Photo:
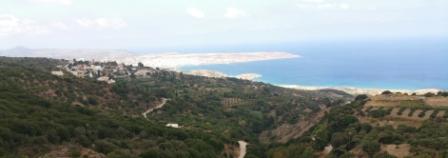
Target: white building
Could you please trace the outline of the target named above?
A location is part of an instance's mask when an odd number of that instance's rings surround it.
[[[105,82],[109,81],[109,77],[107,76],[102,76],[98,78],[97,77],[97,81],[101,81]]]
[[[147,76],[152,74],[155,73],[155,70],[149,69],[140,69],[136,71],[135,74],[137,76]]]
[[[98,80],[96,81],[100,81],[108,83],[108,84],[112,84],[116,82],[115,80],[111,79],[107,76],[103,76],[96,79]]]
[[[170,123],[166,124],[166,127],[176,128],[180,128],[180,126],[178,124],[174,123]]]
[[[62,76],[65,74],[61,71],[51,71],[51,74],[57,76]]]

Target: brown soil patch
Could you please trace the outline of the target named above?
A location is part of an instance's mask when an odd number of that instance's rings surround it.
[[[446,111],[439,111],[436,115],[436,117],[441,118],[445,116]]]
[[[400,125],[404,125],[417,128],[421,127],[422,123],[422,121],[417,121],[408,119],[394,118],[388,118],[378,119],[365,117],[361,117],[359,118],[361,123],[367,123],[373,126],[382,127],[390,125],[391,126],[394,128],[396,128]]]
[[[425,104],[426,104],[433,107],[448,107],[448,97],[445,97],[437,96],[435,97],[429,97],[425,99]]]
[[[430,119],[430,117],[432,114],[433,112],[434,114],[434,110],[428,110],[427,112],[426,110],[424,117],[421,119],[426,120]]]
[[[106,156],[93,150],[86,148],[85,148],[74,146],[68,147],[70,146],[60,146],[53,149],[53,150],[41,157],[44,158],[70,158],[74,156],[74,152],[78,153],[76,155],[80,157],[87,158],[106,158]]]
[[[351,150],[350,149],[350,153],[352,153],[354,157],[359,158],[368,158],[368,155],[363,151],[361,146],[359,144],[358,146],[354,148]]]
[[[411,117],[414,119],[421,119],[419,116],[421,112],[422,114],[423,110],[419,109],[417,110],[415,110],[412,115]]]
[[[393,109],[390,114],[390,116],[395,117],[399,117],[398,113],[400,110],[400,108],[393,108]]]
[[[281,125],[273,130],[265,131],[262,132],[259,137],[260,142],[264,143],[268,143],[272,140],[279,143],[285,143],[292,139],[295,139],[301,136],[307,131],[321,120],[330,109],[322,106],[320,111],[313,114],[309,117],[305,118],[301,118],[297,123],[293,124],[286,123]]]
[[[319,152],[318,157],[321,158],[325,158],[330,154],[333,149],[333,147],[330,143],[330,145],[327,145],[324,149],[323,151]]]
[[[389,145],[381,145],[381,150],[386,152],[391,155],[395,156],[399,158],[403,158],[407,156],[410,156],[410,148],[411,148],[410,144],[401,144],[399,145],[391,144]]]
[[[370,98],[370,102],[369,100],[366,104],[366,106],[381,107],[393,107],[408,103],[416,104],[423,103],[423,100],[426,98],[422,96],[417,96],[397,95],[378,95]]]
[[[409,118],[409,115],[411,111],[412,110],[408,108],[406,109],[401,113],[403,114],[398,117],[402,118]]]
[[[239,147],[237,145],[231,144],[224,144],[224,148],[223,153],[224,157],[229,158],[234,158],[238,157],[239,153]]]

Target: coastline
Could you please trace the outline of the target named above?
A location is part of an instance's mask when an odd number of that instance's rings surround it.
[[[223,53],[219,52],[205,53],[179,53],[175,52],[173,53],[145,54],[146,55],[133,55],[124,57],[114,58],[109,58],[105,60],[112,60],[123,63],[132,65],[136,64],[140,62],[147,66],[164,68],[169,69],[176,70],[184,66],[198,66],[220,64],[231,64],[252,62],[259,61],[275,60],[284,59],[299,58],[302,56],[286,52],[233,52]]]
[[[258,81],[262,76],[261,74],[253,73],[243,73],[235,75],[229,75],[222,72],[210,70],[199,69],[197,70],[185,71],[184,73],[197,76],[209,77],[216,78],[224,78],[229,77],[241,79],[245,80]],[[177,71],[179,72],[183,72],[183,71]]]
[[[423,95],[427,93],[437,93],[445,90],[436,88],[412,89],[407,89],[385,88],[367,88],[348,86],[311,86],[301,85],[293,84],[295,85],[287,84],[276,84],[266,81],[260,80],[262,76],[261,74],[253,73],[244,73],[237,75],[229,75],[222,72],[211,70],[197,69],[199,70],[193,70],[185,72],[186,73],[192,75],[208,77],[217,78],[223,78],[228,77],[241,79],[245,80],[258,81],[275,85],[280,87],[287,88],[302,90],[309,90],[311,91],[316,90],[320,90],[331,89],[338,90],[354,95],[366,94],[367,95],[377,95],[387,90],[395,93],[399,92],[402,93],[406,93],[410,94],[415,93],[419,95]]]
[[[167,69],[176,70],[184,66],[201,66],[205,65],[228,64],[245,63],[249,62],[262,61],[286,59],[301,58],[302,56],[292,53],[280,51],[264,51],[242,52],[218,52],[196,53],[168,52],[141,53],[137,53],[126,50],[102,49],[30,49],[23,47],[19,47],[0,51],[0,56],[21,57],[42,57],[71,60],[73,59],[82,60],[111,61],[133,65],[141,63],[147,66],[156,67]]]
[[[294,89],[305,90],[318,90],[333,89],[343,91],[350,94],[355,95],[365,94],[368,95],[377,95],[387,90],[395,93],[399,92],[402,93],[406,93],[410,94],[415,93],[419,95],[423,95],[427,93],[436,93],[444,90],[442,89],[435,88],[415,89],[402,89],[374,88],[368,88],[352,87],[346,86],[334,87],[314,86],[295,85],[275,84],[276,85],[281,87]]]
[[[232,77],[246,80],[259,81],[283,87],[304,90],[314,90],[331,89],[340,90],[350,94],[356,95],[361,94],[376,95],[386,90],[394,92],[424,94],[429,92],[436,93],[440,91],[445,91],[448,89],[440,88],[429,88],[417,89],[376,87],[370,88],[347,86],[312,86],[297,84],[293,82],[290,84],[284,84],[280,82],[271,82],[264,77],[273,75],[251,70],[234,73],[217,70],[212,67],[201,67],[209,65],[219,65],[223,66],[244,63],[249,63],[275,60],[301,58],[301,55],[285,52],[232,52],[192,53],[180,53],[176,52],[170,53],[160,53],[138,54],[125,50],[90,49],[29,49],[20,47],[8,50],[0,50],[0,55],[16,57],[20,56],[25,57],[43,57],[63,59],[69,60],[74,59],[87,60],[110,61],[114,61],[122,63],[135,65],[140,62],[147,66],[162,68],[195,75],[211,77]],[[202,66],[185,71],[181,70],[186,66]],[[274,69],[277,67],[264,67]]]

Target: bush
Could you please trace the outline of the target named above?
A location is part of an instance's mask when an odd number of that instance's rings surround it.
[[[423,96],[427,97],[431,97],[435,96],[435,94],[430,92],[427,93]]]
[[[380,151],[380,144],[378,142],[372,141],[366,141],[368,142],[364,142],[362,146],[363,151],[365,151],[368,155],[372,156],[379,151]]]
[[[379,137],[379,142],[383,144],[399,144],[401,143],[403,139],[402,136],[394,132],[383,132],[385,133],[381,133]]]
[[[447,97],[448,96],[448,92],[444,92],[440,91],[436,94],[439,96]]]
[[[109,142],[104,140],[98,140],[100,141],[96,141],[95,144],[96,151],[106,154],[107,154],[115,150],[116,148],[116,146]]]
[[[358,101],[362,101],[368,99],[368,96],[366,95],[360,95],[356,96],[355,100]]]
[[[385,91],[384,92],[383,90],[382,95],[392,95],[393,93],[391,91],[387,90]]]
[[[397,158],[395,156],[391,155],[386,152],[380,152],[382,153],[375,154],[373,158]]]
[[[87,102],[88,104],[93,105],[97,105],[98,103],[96,99],[92,97],[88,97]]]
[[[388,115],[388,110],[380,109],[376,110],[372,110],[368,112],[368,115],[375,118],[380,118],[385,116]]]

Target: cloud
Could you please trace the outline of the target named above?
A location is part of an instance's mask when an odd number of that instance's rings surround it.
[[[31,0],[32,2],[42,4],[52,4],[61,5],[68,6],[73,4],[73,0]]]
[[[70,28],[71,27],[66,24],[62,22],[55,22],[49,25],[51,26],[51,27],[56,29],[63,30],[69,30]]]
[[[196,18],[200,19],[205,18],[205,14],[203,13],[204,12],[196,8],[188,8],[187,11],[188,14],[193,17]]]
[[[115,19],[101,18],[97,18],[95,19],[78,19],[77,18],[76,23],[82,27],[86,28],[105,29],[120,29],[128,26],[127,22],[122,19]]]
[[[302,2],[311,3],[323,3],[326,1],[324,0],[302,0]]]
[[[351,5],[346,3],[336,2],[329,2],[326,0],[302,0],[296,5],[301,9],[305,9],[322,10],[347,10],[351,9]]]
[[[248,16],[248,14],[243,10],[235,8],[229,7],[231,8],[227,8],[225,13],[224,16],[225,18],[234,19]]]
[[[12,15],[0,15],[0,36],[7,36],[21,34],[41,34],[49,32],[49,30],[47,26],[39,24],[35,20],[27,19],[22,19]]]

